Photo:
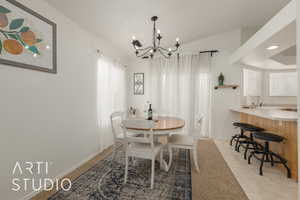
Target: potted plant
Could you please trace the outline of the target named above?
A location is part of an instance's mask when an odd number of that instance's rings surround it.
[[[224,85],[224,81],[225,79],[223,73],[222,75],[222,71],[218,77],[218,80],[219,86],[223,86]]]

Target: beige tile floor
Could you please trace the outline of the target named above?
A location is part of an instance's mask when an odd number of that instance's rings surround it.
[[[298,200],[298,184],[293,180],[287,178],[285,173],[275,168],[271,168],[268,163],[264,167],[264,176],[259,176],[258,171],[259,163],[253,159],[252,165],[248,165],[247,162],[243,158],[242,154],[234,151],[227,141],[216,140],[215,142],[219,150],[238,181],[250,200]]]

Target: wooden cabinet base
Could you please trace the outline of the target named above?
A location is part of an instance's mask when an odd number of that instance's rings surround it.
[[[297,130],[297,122],[293,121],[281,121],[262,118],[252,115],[240,113],[241,122],[249,123],[275,133],[285,138],[284,142],[278,143],[270,142],[270,150],[277,153],[283,157],[288,160],[288,165],[291,171],[292,177],[294,180],[298,181],[298,161]],[[280,165],[275,165],[278,166],[286,175],[286,169]]]

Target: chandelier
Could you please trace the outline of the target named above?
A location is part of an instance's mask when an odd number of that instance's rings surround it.
[[[145,59],[150,57],[152,59],[155,53],[158,52],[166,58],[170,58],[172,54],[172,53],[177,51],[180,45],[179,42],[179,38],[176,38],[176,42],[174,46],[176,47],[172,48],[164,48],[160,46],[160,44],[162,37],[161,33],[159,29],[156,29],[156,22],[158,18],[157,16],[153,16],[151,19],[152,22],[153,20],[153,31],[152,46],[147,47],[145,48],[141,48],[143,47],[140,41],[135,38],[137,37],[133,36],[132,37],[132,44],[135,50],[135,53],[137,57],[143,58]]]

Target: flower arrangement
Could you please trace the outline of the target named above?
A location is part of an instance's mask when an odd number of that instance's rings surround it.
[[[129,114],[133,116],[135,116],[137,111],[137,108],[136,108],[132,106],[129,108]]]

